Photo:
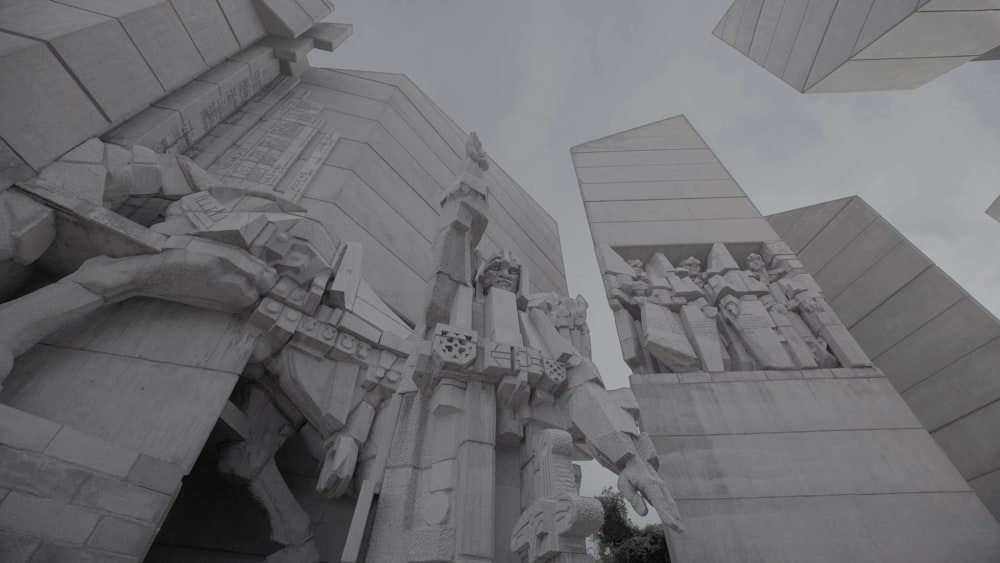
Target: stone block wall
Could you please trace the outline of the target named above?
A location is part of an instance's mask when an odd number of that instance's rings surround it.
[[[1000,518],[1000,438],[995,430],[1000,422],[1000,380],[997,376],[1000,359],[1000,321],[941,270],[861,198],[851,197],[775,214],[767,219],[813,273],[839,316],[966,479],[996,517]]]
[[[934,267],[914,267],[905,249],[875,242],[858,245],[854,259],[844,259],[838,268],[816,268],[816,260],[835,261],[838,251],[872,222],[860,215],[837,216],[845,202],[767,221],[740,200],[747,198],[682,115],[573,147],[572,152],[608,296],[640,410],[641,426],[657,447],[661,474],[671,487],[688,531],[667,536],[673,562],[753,561],[992,561],[1000,550],[1000,527],[963,477],[961,462],[929,434],[895,387],[882,352],[961,298]],[[841,274],[866,272],[865,253],[897,254],[878,279],[890,279],[909,268],[915,285],[874,283],[846,297],[852,283]],[[944,332],[899,357],[910,365],[898,377],[929,367],[935,346],[966,346]],[[995,424],[982,424],[967,442],[966,459],[985,455],[975,446]],[[826,294],[819,283],[827,274],[842,291]],[[864,312],[885,299],[889,316]],[[889,302],[909,293],[913,306]],[[818,229],[830,244],[815,244]]]
[[[4,77],[4,87],[0,93],[0,104],[5,110],[0,117],[0,185],[24,179],[85,140],[104,133],[146,109],[155,101],[190,83],[197,76],[220,87],[223,99],[229,101],[225,79],[216,83],[212,68],[270,34],[286,38],[299,36],[332,11],[332,7],[323,0],[224,0],[203,2],[191,0],[102,1],[98,0],[32,0],[8,3],[0,7],[0,72]],[[145,115],[144,120],[161,122],[171,112],[157,111]],[[176,104],[194,94],[189,90],[165,102]],[[245,87],[237,80],[240,96]]]
[[[184,471],[177,465],[120,446],[19,410],[0,404],[0,485],[0,559],[7,563],[36,562],[61,560],[122,562],[139,561],[151,543],[180,485]]]

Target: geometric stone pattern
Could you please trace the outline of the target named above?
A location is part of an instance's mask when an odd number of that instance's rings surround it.
[[[832,560],[847,552],[856,560],[933,561],[955,557],[986,562],[1000,547],[1000,526],[970,488],[965,467],[997,459],[985,445],[996,423],[978,421],[960,456],[932,439],[910,406],[859,346],[863,334],[875,344],[866,352],[876,358],[895,345],[891,324],[879,324],[862,304],[910,295],[911,301],[891,305],[905,336],[965,297],[950,290],[943,275],[927,265],[911,273],[918,283],[913,289],[872,285],[850,293],[850,272],[868,276],[863,253],[897,254],[873,280],[908,272],[907,254],[876,240],[884,230],[858,235],[870,226],[872,217],[836,217],[848,200],[773,217],[764,236],[716,217],[691,201],[716,197],[719,186],[708,180],[695,180],[698,168],[685,169],[686,181],[671,179],[681,158],[708,159],[691,152],[705,147],[684,118],[670,118],[576,147],[572,151],[602,274],[638,404],[642,426],[658,450],[660,474],[676,491],[687,532],[668,535],[672,561],[777,561]],[[936,345],[955,346],[923,335],[920,346],[903,355],[926,354],[909,366],[920,369]],[[923,513],[901,525],[883,523],[888,514],[920,509]],[[837,253],[856,236],[861,239],[855,259]],[[824,275],[840,285],[823,298]],[[816,260],[839,260],[836,268],[816,269]],[[927,400],[928,410],[942,408],[939,392]],[[733,182],[729,197],[747,197]],[[653,199],[647,209],[638,209],[632,201]],[[686,225],[678,241],[671,224]],[[816,243],[822,230],[832,246]]]
[[[902,2],[867,0],[840,2],[833,0],[736,0],[713,31],[714,35],[800,92],[813,93],[913,89],[969,61],[994,59],[1000,42],[1000,6],[994,2],[967,2],[947,0],[909,0]]]
[[[171,463],[126,449],[5,405],[0,405],[0,484],[7,493],[0,496],[0,551],[5,561],[56,560],[73,552],[73,558],[90,557],[95,560],[138,561],[154,538],[159,525],[181,483],[182,469]]]
[[[840,315],[862,348],[866,350],[916,415],[994,514],[1000,519],[1000,441],[992,430],[1000,416],[1000,381],[995,376],[1000,359],[1000,321],[947,276],[866,203],[856,196],[772,215],[768,218],[814,276],[829,298],[831,307]]]
[[[80,0],[5,3],[0,10],[0,68],[6,81],[0,101],[5,110],[0,121],[0,138],[14,150],[20,159],[37,170],[85,139],[101,134],[142,110],[144,123],[154,122],[177,133],[165,146],[160,139],[142,144],[163,151],[179,139],[189,147],[191,127],[198,133],[202,120],[186,114],[184,123],[163,123],[164,119],[177,113],[145,109],[168,93],[166,104],[179,98],[191,99],[190,90],[202,84],[191,80],[205,72],[198,80],[212,82],[212,67],[268,35],[264,28],[289,30],[285,37],[298,37],[333,10],[324,0],[303,1],[304,7],[295,0],[226,0],[206,3],[186,0],[139,2]],[[322,25],[315,31],[317,47],[331,50],[336,44]],[[258,85],[269,81],[248,61],[236,61],[252,73]],[[207,112],[204,120],[217,123],[228,115],[220,110]],[[215,94],[222,97],[224,109],[228,95],[223,84],[217,83],[222,89]],[[278,73],[278,63],[274,59],[272,77]],[[288,18],[296,20],[290,30]],[[128,131],[115,133],[127,138]],[[129,145],[138,141],[128,136]]]
[[[299,77],[301,81],[290,90],[287,96],[322,107],[321,127],[276,189],[287,191],[320,146],[320,136],[339,135],[328,156],[316,170],[298,203],[313,212],[332,235],[364,245],[366,280],[385,302],[410,321],[416,321],[429,273],[431,244],[436,232],[441,203],[465,152],[466,135],[409,80],[403,75],[310,68]],[[484,173],[490,183],[490,220],[479,251],[488,254],[506,247],[532,270],[532,292],[567,292],[558,231],[554,221],[494,161]],[[246,112],[257,112],[254,102],[245,106]],[[207,163],[191,152],[196,162]],[[218,164],[208,167],[216,173]]]

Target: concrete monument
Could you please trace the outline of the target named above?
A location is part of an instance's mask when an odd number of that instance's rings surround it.
[[[70,5],[38,0],[0,9],[9,49],[0,53],[3,68],[22,71],[30,54],[62,91],[38,90],[28,79],[3,93],[4,174],[0,194],[0,461],[0,559],[7,561],[93,560],[426,561],[589,561],[584,540],[603,520],[599,502],[579,495],[579,474],[572,461],[594,458],[620,475],[619,488],[642,514],[651,505],[669,528],[681,531],[680,516],[658,468],[656,449],[636,425],[636,400],[628,390],[606,391],[591,360],[586,300],[567,298],[555,225],[485,153],[475,133],[466,137],[403,77],[311,70],[305,58],[310,48],[333,49],[350,34],[350,26],[318,22],[332,7],[303,0],[258,0],[198,7],[177,1],[138,5],[110,2]],[[644,277],[641,263],[623,266],[627,275]],[[93,65],[104,58],[126,65],[116,70]],[[122,80],[136,83],[127,96],[114,90]],[[60,59],[51,58],[43,39],[59,45]],[[383,105],[374,112],[350,95]]]
[[[919,0],[899,2],[890,0],[862,0],[854,2],[838,2],[834,0],[735,0],[714,29],[713,34],[800,92],[817,93],[914,89],[970,61],[990,61],[1000,58],[1000,6],[994,2],[951,0]]]
[[[809,561],[860,560],[933,562],[947,560],[992,561],[1000,550],[1000,526],[877,366],[873,365],[812,277],[807,256],[841,256],[826,243],[811,248],[822,212],[800,212],[786,235],[808,244],[802,260],[756,210],[688,121],[680,115],[580,145],[571,150],[624,358],[634,371],[630,381],[640,408],[640,425],[660,450],[660,473],[670,484],[687,529],[685,535],[667,534],[672,561]],[[855,321],[875,296],[857,292],[836,301]],[[833,241],[854,241],[854,233],[823,229]],[[840,270],[865,271],[866,265],[838,262]],[[857,333],[869,339],[886,340],[885,331]],[[643,262],[648,282],[637,275],[636,261]],[[678,362],[681,352],[694,354],[693,361]],[[651,210],[669,210],[660,221]]]

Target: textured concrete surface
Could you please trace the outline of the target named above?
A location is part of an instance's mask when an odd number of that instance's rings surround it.
[[[984,477],[1000,468],[1000,460],[993,454],[1000,446],[991,415],[1000,397],[995,375],[1000,356],[1000,322],[938,268],[860,198],[847,198],[777,214],[768,218],[810,269],[816,272],[816,280],[830,297],[832,306],[870,356],[966,478],[996,516],[1000,516],[998,479]],[[844,237],[841,227],[857,233],[853,238]]]
[[[721,19],[713,34],[802,93],[913,89],[1000,46],[1000,8],[995,3],[912,0],[893,1],[859,0],[850,2],[782,0],[736,0]]]

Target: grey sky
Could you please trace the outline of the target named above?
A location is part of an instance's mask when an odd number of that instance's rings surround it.
[[[1000,314],[1000,224],[983,213],[1000,191],[1000,62],[970,63],[914,91],[854,94],[802,95],[710,34],[730,4],[730,0],[503,0],[342,0],[328,20],[354,24],[354,35],[333,54],[312,52],[312,66],[405,73],[466,131],[477,130],[487,150],[559,223],[570,292],[583,294],[591,304],[590,323],[594,337],[594,357],[610,388],[627,385],[627,375],[597,269],[593,248],[569,153],[571,146],[683,112],[764,215],[858,194],[993,313]],[[613,480],[588,469],[584,491],[592,493]]]

